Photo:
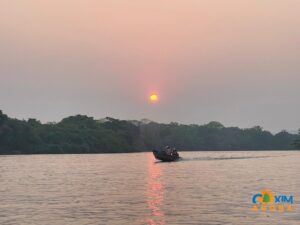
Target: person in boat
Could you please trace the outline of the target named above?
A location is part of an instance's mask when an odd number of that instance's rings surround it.
[[[167,155],[174,156],[178,156],[177,150],[173,147],[174,148],[172,148],[168,146],[165,147],[165,152]]]
[[[171,155],[173,155],[178,156],[178,153],[175,147],[173,147],[172,150]]]
[[[170,146],[166,146],[165,149],[165,153],[168,155],[172,155],[172,150]]]

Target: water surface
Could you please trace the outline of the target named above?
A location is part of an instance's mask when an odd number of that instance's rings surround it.
[[[293,151],[286,152],[280,151],[264,152],[184,152],[182,161],[170,163],[157,163],[151,153],[72,155],[36,155],[14,156],[0,156],[0,224],[133,224],[207,224],[300,224],[299,206],[300,192],[300,153]],[[296,201],[294,212],[251,212],[251,199],[253,195],[263,189],[268,189],[280,194],[293,194]]]

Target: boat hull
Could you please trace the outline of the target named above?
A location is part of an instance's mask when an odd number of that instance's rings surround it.
[[[155,158],[161,161],[168,162],[176,161],[176,160],[180,159],[179,155],[178,154],[174,155],[169,155],[164,152],[165,151],[153,150],[153,154]]]

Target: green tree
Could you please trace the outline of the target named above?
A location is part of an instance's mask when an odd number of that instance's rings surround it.
[[[284,131],[274,135],[258,126],[247,129],[241,129],[237,127],[224,127],[221,123],[214,121],[204,125],[198,125],[194,124],[188,125],[181,124],[174,122],[166,124],[151,122],[120,120],[108,117],[102,120],[96,120],[92,117],[84,115],[77,115],[68,117],[63,119],[57,123],[48,123],[44,124],[35,119],[21,120],[10,118],[0,110],[0,154],[36,154],[51,153],[55,154],[64,153],[95,153],[118,152],[134,152],[143,151],[160,148],[166,145],[174,146],[182,150],[271,150],[278,149],[287,150],[295,147],[300,148],[300,130],[298,135],[294,135]]]
[[[270,198],[269,194],[264,194],[263,201],[263,202],[267,203],[271,201]]]
[[[300,149],[300,128],[298,131],[298,135],[294,142],[294,145],[296,149]]]

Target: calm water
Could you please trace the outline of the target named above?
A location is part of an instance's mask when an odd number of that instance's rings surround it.
[[[186,152],[181,154],[185,160],[171,163],[156,163],[151,153],[126,154],[66,155],[0,156],[0,224],[123,224],[239,224],[300,224],[300,152]],[[251,201],[252,195],[266,188],[281,194],[293,194],[296,201],[294,213],[269,212],[251,212]]]

